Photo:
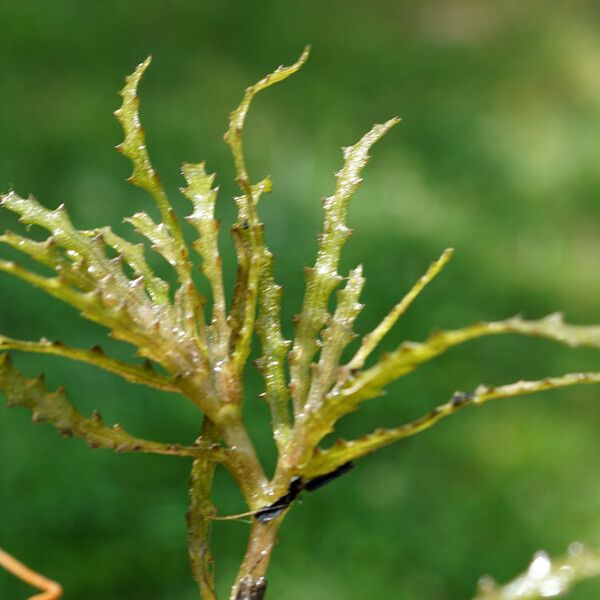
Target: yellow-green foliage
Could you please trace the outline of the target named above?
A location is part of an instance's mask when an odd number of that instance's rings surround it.
[[[600,576],[600,553],[590,550],[578,543],[573,543],[564,557],[552,559],[543,551],[536,553],[526,572],[505,585],[500,586],[491,578],[486,576],[480,579],[477,594],[474,600],[535,600],[539,598],[545,598],[562,596],[567,592],[579,581]]]
[[[438,420],[464,408],[491,400],[560,387],[600,381],[600,373],[576,373],[456,393],[449,401],[418,420],[324,448],[318,446],[342,416],[358,409],[363,401],[380,396],[387,385],[457,345],[480,336],[510,334],[542,337],[569,345],[600,348],[600,327],[567,326],[558,314],[530,322],[519,317],[493,322],[479,322],[457,330],[437,331],[422,343],[406,342],[365,369],[367,359],[421,291],[448,262],[453,251],[448,248],[374,330],[364,336],[351,360],[342,363],[343,352],[354,338],[353,325],[362,307],[359,298],[365,282],[361,265],[344,275],[339,272],[341,250],[352,233],[346,222],[348,203],[359,184],[371,147],[399,121],[396,117],[375,126],[354,145],[344,149],[342,166],[335,176],[335,190],[324,202],[324,222],[314,266],[305,270],[306,291],[292,342],[284,340],[280,323],[281,289],[273,277],[273,256],[266,246],[258,211],[259,199],[272,188],[269,178],[252,180],[243,154],[243,131],[246,114],[256,94],[295,73],[308,58],[308,48],[293,66],[279,68],[246,90],[240,106],[232,112],[225,138],[233,157],[240,194],[235,200],[239,214],[232,230],[237,259],[237,280],[232,293],[224,289],[218,240],[219,224],[214,216],[217,189],[203,162],[181,166],[186,185],[180,190],[193,206],[187,219],[199,236],[192,246],[201,258],[201,271],[211,287],[211,307],[194,286],[192,263],[179,221],[149,157],[139,113],[138,85],[151,59],[144,61],[127,79],[121,94],[123,102],[115,114],[126,136],[118,148],[133,164],[131,183],[149,192],[159,210],[160,222],[141,212],[125,220],[174,268],[177,283],[173,287],[155,274],[145,259],[145,244],[128,242],[105,227],[83,232],[73,225],[63,205],[53,210],[11,191],[0,199],[1,206],[18,214],[22,223],[47,229],[49,236],[41,243],[7,231],[0,239],[56,273],[50,277],[31,271],[14,262],[0,261],[0,270],[20,278],[75,307],[85,317],[107,327],[113,337],[132,345],[145,363],[129,364],[106,355],[98,346],[90,350],[72,348],[59,341],[22,341],[0,336],[0,349],[53,354],[96,365],[130,381],[186,396],[205,416],[200,438],[167,444],[140,439],[104,423],[97,412],[87,419],[71,405],[64,391],[48,392],[42,378],[27,380],[12,365],[6,353],[0,356],[0,388],[10,404],[29,407],[35,421],[49,421],[63,434],[81,437],[92,446],[124,451],[152,452],[193,458],[189,516],[189,545],[192,570],[204,598],[216,598],[209,540],[211,519],[218,518],[210,500],[213,472],[218,463],[228,470],[238,484],[252,517],[251,543],[232,592],[232,598],[262,598],[266,585],[264,576],[278,527],[300,490],[304,488],[374,450],[432,426]],[[275,475],[267,478],[243,422],[244,372],[255,334],[262,350],[256,365],[264,378],[264,397],[271,412],[271,426],[278,453]],[[343,282],[333,314],[328,312],[333,292]],[[480,598],[508,598],[490,587]]]

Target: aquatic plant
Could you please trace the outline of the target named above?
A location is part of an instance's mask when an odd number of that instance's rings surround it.
[[[551,598],[561,596],[570,590],[578,581],[600,576],[600,556],[597,551],[593,551],[578,543],[573,543],[569,547],[566,555],[552,560],[545,551],[536,552],[526,572],[505,585],[499,585],[491,578],[487,576],[480,579],[477,594],[474,600],[535,600],[539,598]]]
[[[18,214],[22,224],[44,228],[50,235],[40,242],[9,231],[0,240],[55,272],[50,277],[11,261],[0,260],[0,270],[23,280],[78,309],[84,317],[106,327],[113,338],[132,345],[143,362],[127,363],[106,354],[98,345],[91,349],[72,348],[61,341],[23,341],[0,336],[0,349],[56,355],[97,366],[134,383],[185,396],[204,416],[198,439],[168,443],[137,438],[118,425],[108,426],[97,411],[86,417],[72,404],[63,388],[48,391],[43,376],[29,380],[14,367],[6,351],[0,357],[0,388],[10,405],[30,408],[34,422],[48,421],[64,435],[83,438],[90,446],[118,451],[158,453],[191,459],[188,523],[190,565],[203,599],[216,599],[214,564],[210,549],[211,523],[220,516],[210,500],[215,468],[224,467],[239,486],[251,519],[248,548],[231,591],[232,600],[259,599],[265,595],[267,567],[280,525],[301,492],[316,490],[351,468],[354,461],[382,447],[422,431],[455,412],[493,400],[567,386],[600,382],[600,373],[577,373],[455,392],[449,401],[414,421],[322,448],[320,444],[343,416],[360,408],[363,402],[380,396],[389,384],[459,344],[484,336],[510,334],[541,337],[571,346],[600,347],[600,326],[569,326],[558,313],[535,321],[517,316],[495,322],[478,322],[457,330],[437,330],[423,342],[404,342],[372,364],[366,363],[382,339],[450,259],[453,251],[447,248],[374,330],[363,336],[349,362],[341,358],[356,336],[352,326],[363,307],[359,300],[365,279],[360,265],[345,276],[339,273],[340,254],[352,231],[347,224],[347,205],[358,186],[372,146],[400,120],[395,117],[375,126],[353,145],[343,149],[343,164],[335,176],[335,191],[323,201],[324,219],[315,265],[305,269],[306,290],[292,342],[284,339],[280,322],[281,289],[273,275],[273,256],[266,245],[258,210],[259,201],[271,188],[270,178],[250,178],[243,150],[244,123],[254,95],[298,71],[309,56],[306,48],[295,64],[277,69],[247,89],[239,106],[231,113],[225,137],[233,158],[240,195],[235,198],[237,218],[231,230],[237,258],[237,279],[231,296],[224,287],[218,241],[219,223],[215,218],[216,186],[204,163],[182,165],[186,185],[180,189],[193,208],[186,220],[198,233],[192,247],[201,258],[201,271],[210,286],[211,303],[197,291],[189,248],[179,219],[149,158],[139,112],[138,85],[150,62],[149,57],[128,77],[121,92],[122,105],[115,114],[126,136],[117,149],[134,165],[130,183],[149,192],[160,214],[159,222],[143,211],[125,219],[175,271],[175,286],[158,276],[145,259],[146,244],[130,242],[106,227],[82,231],[73,224],[63,204],[53,210],[11,191],[0,199],[1,206]],[[264,378],[264,398],[270,410],[272,432],[277,451],[276,469],[271,477],[264,472],[243,418],[244,374],[256,335],[262,354],[254,363]],[[328,311],[337,287],[335,310]]]

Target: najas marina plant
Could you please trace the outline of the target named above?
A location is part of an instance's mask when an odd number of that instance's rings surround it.
[[[49,233],[43,242],[7,230],[0,240],[55,272],[51,277],[11,261],[0,260],[0,271],[17,277],[76,308],[86,318],[106,327],[113,338],[132,345],[143,362],[126,363],[105,353],[99,346],[88,349],[70,347],[61,341],[23,341],[0,335],[0,387],[9,405],[30,408],[34,422],[49,421],[62,435],[81,437],[93,448],[172,455],[191,461],[188,521],[189,558],[202,599],[216,599],[214,563],[210,548],[211,523],[220,516],[210,500],[214,470],[223,467],[234,479],[247,505],[250,524],[248,547],[231,592],[231,600],[259,600],[265,596],[267,566],[281,523],[301,492],[316,490],[349,470],[355,461],[384,446],[416,434],[458,411],[493,400],[600,381],[600,372],[568,374],[453,393],[448,401],[414,421],[375,430],[359,438],[321,447],[323,437],[335,430],[337,420],[383,394],[387,385],[456,346],[483,336],[510,334],[540,337],[572,347],[585,346],[600,349],[600,326],[569,326],[558,313],[535,321],[516,317],[490,322],[477,322],[456,330],[437,330],[422,342],[404,342],[369,366],[367,361],[387,333],[453,255],[447,248],[372,332],[365,333],[349,361],[341,358],[355,336],[353,324],[364,306],[359,301],[365,282],[362,266],[340,274],[340,254],[352,231],[347,224],[348,202],[359,185],[372,146],[400,121],[395,117],[374,126],[354,144],[343,149],[343,164],[335,176],[333,193],[323,201],[324,221],[314,265],[305,269],[305,292],[292,341],[284,339],[280,321],[282,291],[273,275],[273,255],[268,249],[259,215],[259,202],[271,188],[271,179],[250,177],[243,149],[244,122],[255,95],[297,72],[308,58],[308,47],[292,66],[278,68],[247,89],[239,106],[230,115],[225,140],[231,151],[240,193],[235,199],[237,218],[231,229],[237,260],[237,276],[233,291],[224,288],[218,240],[219,222],[215,219],[216,179],[203,164],[183,163],[181,171],[186,184],[180,190],[192,207],[186,220],[198,234],[190,249],[158,173],[152,166],[139,113],[138,85],[151,60],[147,59],[126,79],[121,106],[115,113],[125,135],[118,149],[134,166],[129,182],[149,193],[161,216],[158,222],[143,211],[125,219],[145,241],[135,243],[114,233],[109,226],[80,231],[72,222],[64,204],[50,210],[31,197],[21,197],[13,190],[1,197],[1,206],[17,214],[24,225],[41,227]],[[64,389],[48,390],[42,376],[29,380],[13,366],[6,350],[56,355],[94,365],[128,381],[184,396],[198,409],[199,438],[166,443],[139,438],[117,425],[107,425],[97,411],[86,417],[73,405]],[[255,336],[262,355],[254,363],[264,379],[264,399],[269,407],[277,457],[275,472],[268,476],[259,460],[242,415],[245,373]],[[155,274],[146,259],[148,247],[166,260],[177,278],[174,286]],[[210,287],[211,305],[194,284],[191,251],[199,254],[202,272]],[[479,599],[538,597],[509,595],[489,583],[482,586]],[[565,561],[582,563],[584,554]],[[329,309],[335,292],[335,310]]]

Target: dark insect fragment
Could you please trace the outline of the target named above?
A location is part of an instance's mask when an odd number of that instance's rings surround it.
[[[290,483],[287,493],[271,504],[259,510],[255,514],[255,518],[262,523],[267,523],[275,518],[285,511],[298,496],[304,487],[304,483],[300,477],[295,477]]]
[[[267,523],[277,517],[288,508],[304,489],[308,491],[314,491],[320,488],[349,471],[354,467],[353,462],[348,462],[330,472],[316,477],[305,482],[299,477],[295,477],[290,483],[287,493],[271,504],[258,510],[254,515],[257,520],[262,523]]]
[[[304,484],[304,488],[308,491],[314,491],[320,488],[341,476],[349,471],[355,466],[350,460],[349,462],[345,463],[331,472],[321,475],[309,480]]]

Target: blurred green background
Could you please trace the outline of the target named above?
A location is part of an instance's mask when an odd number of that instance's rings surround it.
[[[247,126],[247,154],[254,179],[271,173],[276,188],[261,204],[268,242],[277,257],[277,277],[285,287],[286,331],[301,302],[303,265],[313,262],[323,196],[331,192],[343,145],[354,143],[372,124],[399,113],[404,122],[378,144],[349,214],[355,233],[345,250],[343,269],[363,261],[368,281],[358,331],[366,333],[447,245],[456,247],[455,258],[390,335],[385,347],[392,348],[402,339],[423,339],[435,326],[456,327],[481,318],[500,318],[519,312],[535,318],[561,308],[574,323],[600,322],[600,6],[594,1],[486,0],[300,2],[207,0],[138,1],[4,0],[0,5],[0,187],[34,194],[49,207],[65,202],[79,227],[116,226],[126,216],[151,204],[147,196],[125,183],[131,166],[113,150],[122,135],[112,115],[124,77],[150,52],[155,58],[141,89],[143,118],[153,159],[182,215],[189,207],[177,196],[179,163],[204,159],[219,175],[221,217],[230,222],[234,189],[231,160],[221,139],[229,111],[239,103],[243,89],[279,64],[293,62],[306,42],[313,43],[313,56],[299,75],[258,97]],[[269,598],[327,600],[377,598],[470,599],[481,573],[504,580],[520,572],[537,548],[560,554],[573,539],[600,546],[600,387],[589,387],[503,401],[459,414],[426,433],[361,461],[352,473],[295,506],[284,525],[271,567]],[[185,520],[188,461],[92,451],[79,440],[62,440],[49,425],[33,426],[25,409],[8,410],[0,403],[0,546],[64,584],[67,599],[193,599],[196,593],[187,565]],[[599,367],[597,355],[540,341],[510,338],[481,340],[458,349],[394,385],[387,396],[341,422],[339,434],[350,437],[418,416],[460,389]],[[52,387],[63,383],[84,413],[98,407],[108,422],[118,421],[134,434],[189,443],[198,434],[199,415],[181,399],[129,385],[108,374],[58,359],[14,354],[15,363],[31,376],[44,370]],[[86,348],[99,342],[125,356],[100,327],[83,321],[75,311],[4,275],[0,280],[0,332],[20,338],[48,337]],[[247,524],[217,523],[214,543],[221,594],[230,584],[247,536]],[[256,397],[261,381],[249,366],[247,408],[254,436],[267,465],[273,461],[266,407]],[[221,473],[217,478],[216,502],[223,513],[243,509],[232,483]],[[28,588],[0,572],[0,599],[27,598]],[[233,279],[232,251],[225,226],[222,237],[228,281]],[[572,598],[599,598],[600,584],[581,585]],[[12,215],[1,214],[0,227],[16,228]]]

